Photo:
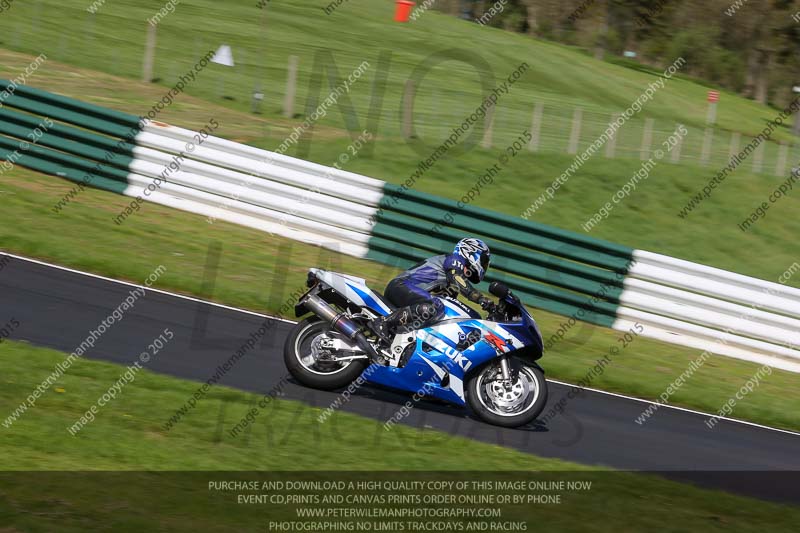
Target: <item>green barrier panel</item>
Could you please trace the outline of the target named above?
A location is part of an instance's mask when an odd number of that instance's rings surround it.
[[[470,235],[475,235],[491,242],[490,246],[495,257],[500,257],[515,261],[519,268],[524,268],[523,264],[531,264],[531,270],[537,267],[554,272],[559,272],[572,275],[606,284],[621,286],[621,276],[605,269],[574,262],[555,256],[511,245],[505,242],[496,240],[496,236],[473,231]],[[423,235],[436,236],[445,240],[444,245],[450,246],[464,236],[464,232],[447,227],[438,228],[432,235],[429,223],[419,219],[412,219],[404,215],[387,212],[382,215],[382,223],[376,224],[372,234],[392,239],[392,234],[397,234],[397,240],[401,242],[408,242],[405,235],[397,228],[405,228],[414,231],[416,235]]]
[[[395,255],[416,262],[434,253],[446,252],[460,237],[474,235],[488,241],[493,251],[493,266],[486,280],[501,279],[519,294],[526,303],[566,316],[580,316],[580,320],[611,327],[615,319],[624,278],[632,260],[632,248],[472,206],[459,207],[458,202],[387,184],[369,244],[368,258],[385,262]]]
[[[39,159],[62,165],[71,169],[84,171],[84,176],[100,176],[121,182],[127,186],[128,171],[97,162],[90,161],[40,146],[31,145],[25,150],[19,150],[19,141],[0,135],[0,148],[8,150],[10,154],[17,153],[22,156],[31,153]],[[89,180],[84,183],[94,184],[94,180]],[[25,165],[16,159],[16,164]],[[61,175],[57,172],[47,172],[56,175]]]
[[[591,305],[591,299],[584,295],[578,304],[565,303],[567,293],[556,291],[550,291],[543,285],[519,283],[505,276],[490,273],[487,277],[487,281],[501,281],[507,284],[521,299],[525,303],[533,307],[565,316],[577,316],[582,321],[606,327],[612,327],[614,320],[613,308],[599,309]],[[430,254],[421,254],[413,259],[398,258],[393,251],[385,252],[375,251],[370,253],[373,260],[403,269],[410,267]],[[534,290],[529,290],[530,286]]]
[[[491,222],[504,228],[521,230],[529,235],[533,234],[552,239],[562,243],[571,243],[579,247],[609,255],[616,256],[626,261],[630,260],[633,252],[632,248],[531,221],[469,205],[459,207],[458,202],[415,190],[404,190],[400,187],[392,184],[386,184],[384,188],[384,198],[381,203],[385,210],[404,212],[413,216],[420,216],[426,205],[432,209],[433,216],[429,219],[439,221],[448,213],[467,215],[471,221],[479,220]]]
[[[63,139],[53,128],[36,139],[36,145],[52,148],[90,160],[104,162],[127,171],[133,159],[131,155],[123,153],[116,153],[74,141]],[[19,139],[18,146],[22,142],[30,142],[30,130],[22,126],[0,122],[0,133]]]
[[[631,258],[611,255],[574,244],[539,235],[503,224],[491,222],[477,218],[473,219],[467,214],[462,212],[449,223],[442,222],[451,212],[417,205],[415,206],[405,205],[403,209],[405,214],[429,221],[425,233],[432,233],[437,225],[439,229],[446,227],[460,229],[463,234],[480,234],[490,236],[495,240],[507,242],[519,246],[614,271],[625,273],[630,263]],[[408,217],[404,218],[392,217],[393,212],[385,211],[377,216],[378,223],[385,222],[391,227],[400,224],[412,229],[418,230]]]
[[[496,270],[503,271],[539,281],[548,284],[591,295],[598,294],[604,288],[605,299],[617,301],[622,291],[619,286],[620,280],[614,278],[614,274],[609,272],[610,280],[606,283],[591,280],[563,272],[555,271],[504,257],[502,253],[494,253],[494,258],[492,264],[492,271]],[[437,254],[450,249],[458,237],[454,236],[443,240],[428,237],[413,231],[395,229],[384,232],[385,226],[376,225],[373,231],[373,238],[382,237],[400,244],[394,244],[395,249],[399,248],[406,243],[413,242],[415,247]],[[370,250],[375,245],[370,241]],[[489,241],[490,247],[495,244]]]
[[[523,278],[511,276],[504,276],[500,273],[494,273],[493,268],[487,276],[487,280],[503,279],[511,286],[512,284],[527,291],[555,300],[572,305],[579,306],[589,303],[594,295],[603,295],[608,291],[612,291],[613,287],[606,286],[604,291],[603,286],[597,286],[597,290],[590,294],[584,294],[562,290],[546,284],[536,283]],[[379,238],[374,238],[374,251],[373,250],[373,240],[370,245],[371,251],[367,258],[374,259],[385,259],[387,255],[395,255],[415,263],[431,256],[431,252],[441,253],[442,248],[435,248],[429,244],[427,250],[408,247],[403,247],[402,251],[398,250],[397,243]],[[617,305],[602,300],[592,305],[594,309],[615,315]]]
[[[42,173],[57,176],[78,183],[82,183],[87,175],[83,170],[76,169],[41,157],[36,151],[26,151],[20,155],[16,162],[19,165]],[[89,174],[92,187],[118,194],[123,194],[128,184],[104,177],[96,174]],[[15,150],[10,150],[0,145],[0,159],[9,159]]]
[[[108,136],[59,123],[54,121],[52,126],[47,127],[47,132],[54,134],[65,139],[74,141],[105,150],[117,153],[132,154],[135,144],[126,142],[122,139]],[[5,122],[22,126],[31,131],[42,127],[43,117],[13,111],[9,109],[0,108],[0,128]]]
[[[588,308],[581,320],[609,327],[613,324],[616,313],[617,305],[603,301],[591,303],[593,296],[563,290],[543,284],[490,271],[486,281],[503,281],[516,291],[525,302],[543,309],[568,316],[577,314],[582,307]],[[428,243],[428,251],[405,246],[401,247],[395,242],[374,236],[370,241],[370,251],[367,257],[370,259],[404,268],[416,263],[430,256],[431,252],[440,253],[444,248]]]
[[[125,139],[129,141],[133,140],[140,130],[138,124],[124,125],[61,107],[55,104],[45,103],[15,94],[2,102],[5,107],[9,107],[48,117],[55,120],[79,126],[86,129]]]
[[[72,98],[52,93],[26,85],[18,85],[12,88],[12,83],[8,80],[0,79],[0,92],[6,90],[13,91],[14,96],[23,96],[28,99],[52,105],[84,115],[110,122],[130,128],[138,125],[139,117]]]
[[[578,320],[610,328],[614,321],[614,317],[609,310],[598,309],[591,305],[591,299],[586,299],[583,306],[566,303],[562,297],[564,291],[559,291],[558,298],[553,298],[549,292],[544,290],[529,290],[528,286],[538,289],[544,286],[535,283],[527,285],[505,276],[501,274],[489,274],[486,278],[490,281],[501,281],[507,285],[520,297],[523,302],[530,306],[568,317],[573,316]]]

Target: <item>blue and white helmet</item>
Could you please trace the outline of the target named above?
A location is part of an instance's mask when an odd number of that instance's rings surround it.
[[[478,283],[482,281],[488,268],[491,256],[489,248],[482,240],[475,238],[466,238],[459,241],[455,246],[454,253],[467,261],[467,269],[466,274],[470,282],[474,283]]]

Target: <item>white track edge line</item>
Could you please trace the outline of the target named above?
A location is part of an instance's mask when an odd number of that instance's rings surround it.
[[[208,305],[260,317],[276,319],[288,323],[296,323],[295,321],[242,309],[163,290],[145,287],[134,283],[114,279],[58,265],[5,252],[0,252],[0,255],[5,255],[17,259],[49,267],[106,281],[149,290],[162,294]],[[663,404],[644,399],[587,387],[579,387],[575,384],[552,379],[546,379],[550,382],[571,387],[576,387],[593,392],[648,404],[655,404],[667,408],[719,419],[796,436],[800,436],[800,433],[728,417],[721,417],[704,412],[681,407]]]
[[[150,291],[178,298],[208,305],[264,318],[270,318],[284,322],[296,324],[296,322],[285,318],[268,315],[248,310],[230,306],[185,295],[151,287],[147,287],[134,283],[115,279],[58,265],[5,252],[0,252],[0,255],[5,255],[17,259],[45,266],[56,269],[86,276],[110,282],[143,289],[146,291]]]
[[[782,429],[743,420],[710,414],[700,411],[682,407],[665,404],[661,404],[655,401],[639,398],[602,390],[586,387],[580,387],[577,385],[552,379],[547,379],[547,381],[558,384],[577,388],[601,394],[613,396],[647,404],[659,405],[660,408],[667,408],[718,419],[737,423],[788,434],[796,436],[800,436],[800,432]]]

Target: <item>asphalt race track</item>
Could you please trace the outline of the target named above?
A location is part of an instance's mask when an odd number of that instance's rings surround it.
[[[532,427],[514,430],[498,428],[471,419],[467,410],[421,401],[402,423],[421,428],[431,428],[539,455],[619,469],[657,472],[668,477],[771,500],[800,504],[800,435],[724,420],[711,430],[704,423],[708,416],[683,410],[662,408],[642,427],[633,421],[648,404],[633,399],[586,390],[569,402],[563,414]],[[108,330],[86,356],[126,365],[134,362],[149,342],[168,326],[176,336],[146,367],[152,371],[203,382],[264,322],[262,316],[149,289],[121,321]],[[14,318],[21,323],[10,338],[71,353],[127,296],[134,286],[73,272],[13,257],[0,273],[0,325]],[[293,324],[282,321],[267,333],[259,347],[239,361],[220,383],[247,391],[266,393],[287,375],[281,358],[282,343]],[[342,409],[380,421],[376,431],[384,432],[381,424],[390,418],[410,396],[364,386]],[[281,396],[326,408],[338,395],[310,390],[290,382]],[[568,386],[551,382],[548,410],[568,392]],[[546,355],[541,364],[547,369]]]

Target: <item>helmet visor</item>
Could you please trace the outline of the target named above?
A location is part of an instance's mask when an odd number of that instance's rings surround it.
[[[485,273],[488,268],[490,261],[490,257],[488,253],[484,253],[480,255],[480,264],[484,272]]]

